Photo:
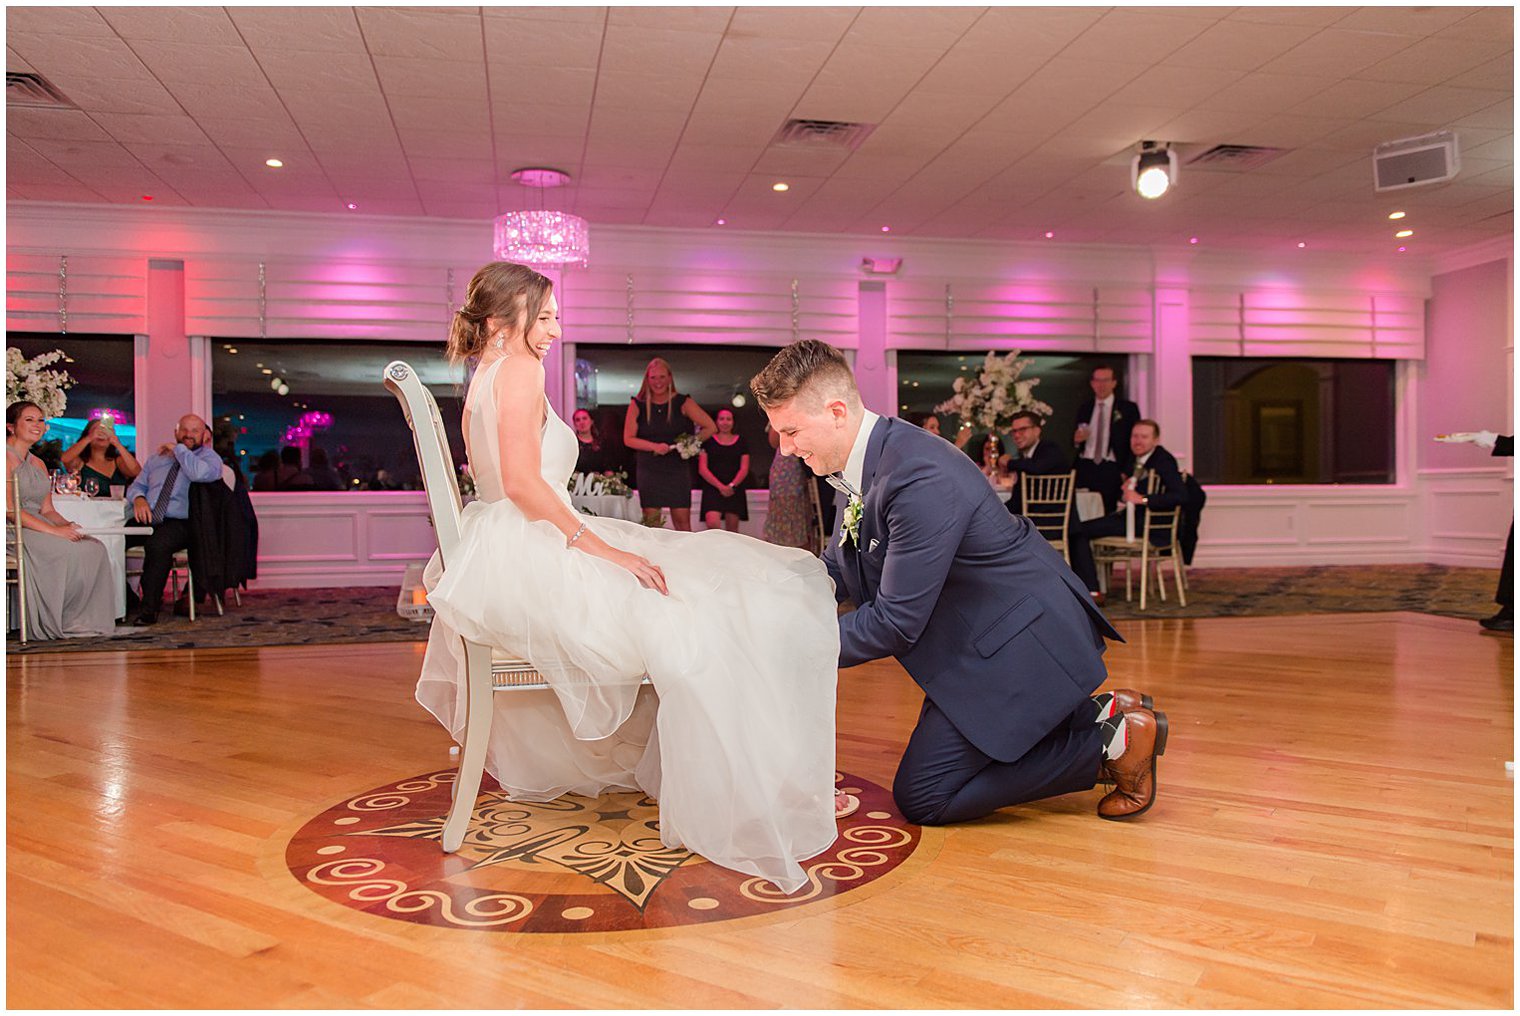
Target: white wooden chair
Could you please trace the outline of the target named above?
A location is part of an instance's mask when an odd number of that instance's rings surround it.
[[[1060,474],[1038,475],[1020,474],[1020,490],[1022,514],[1034,524],[1042,536],[1070,563],[1069,532],[1075,489],[1075,470]]]
[[[1116,563],[1125,563],[1126,600],[1130,599],[1132,587],[1132,564],[1138,561],[1140,569],[1140,609],[1145,611],[1150,571],[1154,569],[1157,589],[1164,603],[1167,597],[1166,586],[1161,569],[1163,563],[1170,561],[1181,607],[1186,606],[1185,583],[1182,574],[1182,555],[1178,537],[1181,506],[1165,510],[1147,508],[1143,525],[1134,543],[1119,537],[1104,537],[1092,540],[1091,545],[1094,561],[1102,574],[1108,574]],[[1159,486],[1159,476],[1154,472],[1150,472],[1146,493],[1153,496]],[[1152,541],[1164,534],[1164,539],[1158,543]]]
[[[19,482],[11,481],[12,497],[10,525],[13,529],[14,547],[8,548],[6,558],[7,584],[14,583],[17,587],[19,631],[20,646],[26,645],[28,638],[27,615],[26,568],[23,546],[22,508]]]
[[[550,686],[529,662],[461,637],[467,674],[466,725],[451,807],[443,827],[442,844],[445,853],[458,850],[468,829],[480,787],[493,713],[494,693],[546,688]],[[436,402],[409,363],[400,360],[389,362],[382,375],[383,384],[397,399],[411,428],[443,569],[447,570],[459,551],[462,504],[447,436]]]

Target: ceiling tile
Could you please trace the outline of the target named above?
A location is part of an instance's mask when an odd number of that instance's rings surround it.
[[[356,12],[368,52],[378,56],[411,57],[445,60],[457,59],[462,54],[478,54],[483,50],[482,20],[475,8],[440,8],[428,10],[373,7],[359,7]]]
[[[705,75],[716,53],[721,36],[716,33],[679,31],[613,24],[609,26],[603,41],[599,66],[602,71],[648,76],[666,73],[678,76]]]
[[[382,86],[387,94],[408,94],[421,97],[452,98],[462,102],[475,100],[486,93],[485,65],[482,58],[473,55],[453,60],[380,56],[374,57],[374,65]]]
[[[144,70],[140,79],[125,80],[92,78],[70,74],[50,74],[46,75],[75,105],[93,112],[114,112],[168,115],[182,114],[184,110],[175,98]]]
[[[98,14],[122,37],[132,43],[139,40],[182,43],[194,45],[221,45],[242,46],[243,42],[225,10],[219,7],[112,7],[99,8]]]
[[[1458,126],[1472,126],[1490,128],[1512,128],[1514,122],[1513,101],[1511,97],[1486,108],[1459,118],[1455,121]]]
[[[1107,13],[1063,50],[1062,57],[1097,62],[1112,60],[1131,62],[1153,62],[1162,60],[1207,30],[1217,19],[1213,17],[1185,17],[1154,14],[1139,8],[1116,8]]]
[[[1447,86],[1436,86],[1396,103],[1370,116],[1373,120],[1392,120],[1445,125],[1488,108],[1507,97],[1505,92],[1482,89],[1466,89]]]
[[[1321,93],[1339,80],[1339,77],[1318,77],[1306,74],[1285,74],[1263,71],[1251,73],[1198,102],[1198,109],[1231,111],[1249,113],[1261,110],[1279,110],[1305,101]]]
[[[494,77],[499,76],[504,80],[529,76],[530,68],[559,68],[594,71],[598,67],[605,27],[601,19],[587,22],[537,22],[524,17],[493,16],[490,12],[500,10],[519,13],[511,8],[487,8],[488,13],[484,20],[486,47]]]
[[[35,34],[11,31],[7,36],[7,46],[34,66],[42,68],[45,76],[54,80],[66,76],[130,80],[150,77],[143,63],[128,44],[113,35],[109,37],[86,36],[68,37],[49,34]]]
[[[214,79],[207,82],[179,81],[169,84],[169,89],[177,103],[192,117],[228,118],[233,117],[266,118],[282,108],[277,96],[269,86],[261,81],[257,86],[226,85]]]
[[[1388,35],[1371,32],[1354,32],[1331,27],[1316,34],[1286,53],[1262,66],[1262,70],[1271,74],[1341,77],[1353,75],[1408,48],[1413,40],[1405,36]]]
[[[1484,40],[1493,39],[1504,39],[1512,43],[1515,15],[1513,6],[1489,6],[1479,8],[1461,21],[1440,30],[1437,34],[1443,37]]]
[[[8,6],[5,11],[7,36],[31,32],[75,39],[98,37],[114,39],[117,34],[94,7],[72,6]]]
[[[328,96],[358,93],[379,95],[379,85],[370,56],[362,53],[329,53],[265,49],[253,51],[258,64],[275,88],[284,95],[310,104],[324,101]]]
[[[732,36],[836,42],[859,16],[860,8],[820,7],[736,7],[727,33]]]
[[[256,53],[275,52],[316,52],[336,54],[362,54],[366,52],[353,7],[288,7],[255,6],[224,8],[248,46]]]
[[[171,87],[177,83],[197,84],[208,80],[217,82],[221,88],[252,87],[267,88],[267,80],[247,48],[241,45],[188,45],[177,43],[153,41],[133,41],[132,48],[158,80]]]
[[[149,143],[197,145],[206,143],[207,133],[197,121],[185,115],[147,115],[124,113],[97,113],[94,119],[117,141],[123,143]]]
[[[100,125],[99,120],[104,118],[107,114],[94,118],[82,111],[58,109],[36,109],[24,108],[7,109],[6,126],[9,133],[24,139],[33,138],[108,142],[115,139]]]
[[[1441,84],[1509,51],[1510,43],[1504,40],[1477,40],[1429,38],[1417,41],[1394,56],[1358,71],[1355,77],[1375,81],[1422,83],[1430,85]]]
[[[889,49],[912,48],[929,50],[941,53],[953,46],[983,15],[985,8],[971,7],[903,7],[867,6],[859,9],[860,13],[848,30],[847,37],[850,43]]]

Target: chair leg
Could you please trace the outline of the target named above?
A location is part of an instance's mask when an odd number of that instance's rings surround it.
[[[1132,580],[1133,572],[1132,563],[1132,559],[1124,562],[1125,567],[1126,587],[1126,602],[1132,601]],[[1143,598],[1142,605],[1141,609],[1143,609]]]
[[[217,611],[218,616],[224,616],[223,600],[221,596],[213,593],[212,595],[212,599]]]
[[[1140,560],[1140,609],[1142,612],[1146,610],[1149,563],[1146,557],[1142,556]]]
[[[486,647],[465,642],[467,685],[467,721],[453,793],[453,800],[442,831],[442,849],[448,854],[458,850],[468,829],[479,792],[492,716],[491,653]]]
[[[241,600],[239,588],[234,586],[233,591],[234,595],[235,603],[238,607],[241,607]]]
[[[1166,587],[1162,574],[1162,569],[1163,559],[1157,558],[1152,561],[1155,575],[1155,583],[1157,586],[1158,592],[1163,603],[1167,600]]]
[[[1177,585],[1179,604],[1184,607],[1186,606],[1186,592],[1183,568],[1181,558],[1173,554],[1172,560],[1174,575]]]
[[[186,571],[186,579],[187,595],[189,602],[189,617],[192,624],[196,619],[196,597],[193,582],[193,575],[190,571],[187,564]]]

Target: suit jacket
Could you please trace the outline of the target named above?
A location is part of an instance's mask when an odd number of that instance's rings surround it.
[[[1105,638],[1122,639],[1092,602],[1083,585],[1027,519],[1009,515],[982,473],[954,445],[902,420],[881,417],[869,437],[862,476],[863,507],[856,541],[840,546],[843,523],[822,555],[840,599],[852,598],[858,609],[840,618],[841,667],[894,655],[925,693],[973,745],[996,760],[1015,761],[1066,718],[1105,681]]]
[[[1145,474],[1154,473],[1158,475],[1160,484],[1158,492],[1149,496],[1149,506],[1161,510],[1167,510],[1182,505],[1187,498],[1187,491],[1175,456],[1159,444],[1154,447],[1141,471],[1141,483],[1138,488],[1143,492],[1146,483]]]
[[[1022,492],[1019,474],[1026,473],[1033,475],[1051,475],[1068,472],[1071,466],[1061,448],[1049,441],[1040,440],[1035,446],[1031,455],[1009,460],[1007,468],[1013,474],[1014,486],[1007,505],[1010,514],[1022,514]]]
[[[233,492],[219,478],[215,481],[191,483],[189,522],[191,537],[188,553],[189,564],[199,597],[211,595],[222,597],[226,589],[243,584],[246,580],[247,535],[243,516]]]
[[[1513,457],[1513,444],[1514,440],[1513,435],[1509,436],[1501,435],[1497,437],[1496,442],[1491,454],[1494,457]]]
[[[1133,426],[1142,417],[1137,404],[1131,401],[1120,399],[1115,395],[1111,413],[1109,432],[1109,446],[1122,472],[1129,473],[1134,457],[1130,447],[1130,436]],[[1079,425],[1089,422],[1092,416],[1096,399],[1090,396],[1078,408],[1071,429],[1073,434]],[[1075,446],[1077,459],[1082,459],[1086,442],[1077,442]]]

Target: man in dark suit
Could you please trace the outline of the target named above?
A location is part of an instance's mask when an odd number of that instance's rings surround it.
[[[858,605],[839,619],[841,667],[894,655],[925,693],[924,705],[895,777],[893,795],[904,816],[919,824],[941,824],[972,819],[1011,805],[1091,788],[1102,774],[1114,779],[1117,788],[1098,803],[1100,817],[1119,820],[1142,814],[1155,801],[1155,760],[1165,749],[1167,719],[1135,691],[1088,698],[1107,678],[1102,659],[1106,638],[1119,638],[1058,555],[1026,519],[1006,512],[980,470],[952,445],[904,421],[879,417],[864,409],[844,356],[825,343],[806,339],[784,348],[750,384],[779,437],[781,454],[798,455],[816,474],[830,476],[847,498],[840,525],[823,556],[839,596]]]
[[[1076,450],[1077,487],[1096,490],[1102,495],[1106,513],[1114,510],[1125,477],[1131,470],[1130,431],[1140,417],[1139,408],[1134,402],[1116,398],[1118,383],[1114,368],[1101,364],[1091,372],[1090,381],[1093,397],[1084,401],[1078,408],[1075,420],[1074,442]]]
[[[1025,410],[1012,417],[1010,434],[1020,457],[1002,456],[999,467],[1012,475],[1014,482],[1007,509],[1013,514],[1022,514],[1022,494],[1020,478],[1022,474],[1037,475],[1051,475],[1069,472],[1071,468],[1064,453],[1055,444],[1041,441],[1043,420],[1036,414]]]
[[[1140,531],[1147,508],[1167,510],[1182,504],[1187,492],[1175,457],[1159,444],[1159,424],[1151,420],[1137,420],[1131,429],[1132,475],[1123,485],[1122,502],[1136,505],[1136,533]],[[1083,581],[1093,598],[1101,603],[1098,580],[1090,543],[1093,538],[1124,535],[1126,531],[1125,512],[1121,509],[1104,516],[1078,523],[1072,528],[1070,542],[1072,569]],[[1160,484],[1157,494],[1147,495],[1138,492],[1148,485],[1148,473],[1158,474]]]

